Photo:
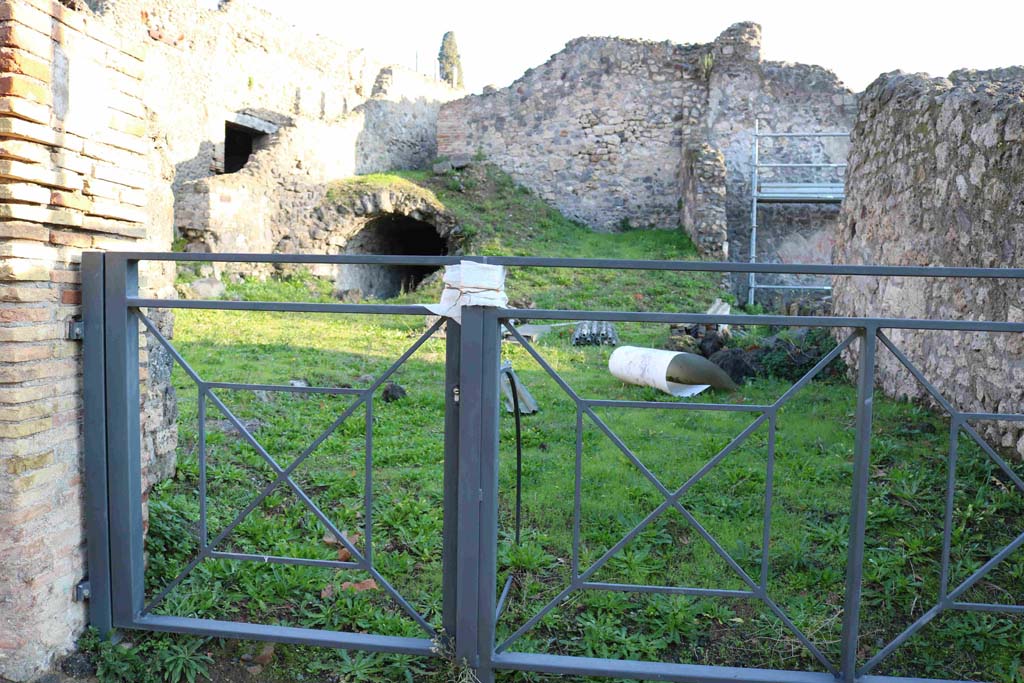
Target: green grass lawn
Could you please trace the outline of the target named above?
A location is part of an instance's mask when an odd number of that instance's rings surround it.
[[[365,442],[372,423],[373,555],[376,569],[434,628],[440,628],[444,378],[444,341],[433,337],[393,375],[409,396],[391,403],[375,399],[370,421],[361,407],[297,469],[293,479],[365,553]],[[856,389],[835,376],[809,384],[780,411],[777,423],[767,590],[780,609],[833,663],[839,659]],[[935,603],[938,586],[949,420],[915,404],[880,399],[876,402],[860,655],[865,660]],[[780,619],[759,600],[593,591],[575,592],[514,644],[516,651],[757,667],[824,670]],[[424,333],[423,318],[186,311],[176,315],[174,344],[205,380],[280,384],[300,379],[314,386],[366,386]],[[501,417],[500,578],[515,577],[497,637],[503,642],[570,582],[577,416],[574,403],[520,345],[505,343],[502,352],[537,399],[542,411],[523,418],[524,484],[523,543],[512,543],[515,447],[512,416]],[[160,605],[158,613],[412,636],[424,633],[380,586],[366,591],[342,587],[370,578],[363,572],[208,559]],[[680,232],[652,231],[598,235],[570,222],[491,169],[478,169],[459,180],[409,173],[404,176],[429,187],[464,223],[467,253],[670,259],[695,259],[693,247]],[[715,277],[665,273],[522,269],[511,271],[507,287],[513,300],[543,308],[699,311],[723,292]],[[1020,682],[1024,640],[1019,620],[999,615],[953,613],[941,616],[886,660],[874,673]],[[769,429],[763,424],[682,497],[681,503],[755,581],[761,572]],[[614,408],[595,412],[670,491],[676,489],[755,420],[757,413]],[[585,570],[665,499],[592,420],[584,417],[579,565]],[[743,590],[744,583],[678,511],[669,508],[589,578],[596,582]],[[198,531],[197,391],[178,368],[173,374],[181,412],[178,474],[150,495],[147,584],[150,596],[174,577],[196,552]],[[960,437],[951,585],[959,583],[1019,532],[1024,498],[967,437]],[[217,394],[283,467],[352,403],[352,397],[217,390]],[[452,667],[412,658],[278,646],[273,663],[253,681],[456,681]],[[324,528],[290,491],[278,489],[226,538],[220,549],[253,554],[336,560],[337,548],[324,542]],[[273,476],[272,470],[209,404],[206,423],[210,533],[216,536]],[[571,328],[561,328],[536,343],[537,351],[584,397],[672,402],[653,390],[623,384],[607,373],[608,348],[570,346]],[[174,636],[138,637],[135,650],[101,649],[109,680],[131,680],[131,659],[141,652],[194,661],[207,650],[222,660],[260,651],[260,644],[202,643]],[[259,300],[329,300],[329,285],[302,276],[283,281],[232,284],[228,296]],[[964,598],[971,601],[1021,604],[1024,594],[1024,559],[1018,551]],[[695,402],[770,403],[791,385],[780,379],[762,377],[733,395],[701,395]],[[664,326],[619,325],[623,344],[658,345],[668,334]],[[430,302],[440,291],[436,282],[400,300]],[[556,677],[501,673],[503,681],[555,681]]]

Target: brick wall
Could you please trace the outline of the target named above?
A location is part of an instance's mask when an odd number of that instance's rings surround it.
[[[1,0],[0,5],[0,676],[16,681],[29,680],[59,652],[70,647],[85,620],[84,607],[72,602],[74,586],[85,576],[81,430],[81,344],[65,340],[67,324],[81,312],[79,264],[82,250],[168,248],[171,236],[170,167],[150,133],[147,111],[138,95],[145,64],[143,52],[122,45],[91,18],[51,0]],[[142,351],[144,446],[148,482],[172,469],[175,446],[174,411],[166,358]],[[158,293],[169,285],[171,272],[162,268],[143,271],[142,288]]]

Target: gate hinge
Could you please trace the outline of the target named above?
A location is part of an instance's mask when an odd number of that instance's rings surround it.
[[[74,602],[83,602],[87,600],[91,597],[91,588],[88,580],[84,579],[75,586],[74,593]]]
[[[72,341],[80,341],[84,340],[84,322],[80,319],[73,319],[68,322],[66,334],[66,339]]]

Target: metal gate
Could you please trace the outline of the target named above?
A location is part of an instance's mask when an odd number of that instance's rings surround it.
[[[949,576],[957,438],[946,457],[949,479],[942,538],[941,589],[932,606],[898,636],[866,657],[859,653],[861,598],[871,456],[876,354],[879,344],[889,349],[951,417],[951,433],[971,436],[1022,494],[1024,482],[970,423],[979,420],[1024,421],[1024,414],[963,413],[954,407],[887,336],[888,330],[933,330],[1024,334],[1024,323],[850,317],[499,309],[478,307],[463,308],[461,325],[447,325],[446,364],[442,632],[437,632],[388,581],[373,562],[371,485],[365,499],[366,545],[361,553],[291,477],[309,454],[362,405],[368,420],[365,454],[367,484],[373,476],[372,408],[376,391],[444,322],[436,322],[365,389],[298,387],[220,382],[198,375],[146,315],[148,308],[176,308],[423,316],[429,312],[419,305],[288,303],[151,299],[138,296],[139,261],[259,262],[305,264],[445,265],[459,262],[457,257],[253,255],[139,253],[85,253],[83,260],[88,547],[91,621],[99,630],[140,629],[425,656],[452,653],[486,683],[502,670],[670,681],[726,681],[811,683],[928,680],[874,676],[878,664],[942,612],[953,610],[1024,613],[1024,606],[968,603],[964,595],[1024,542],[1024,529],[968,578],[955,586]],[[589,398],[576,392],[517,328],[519,322],[532,320],[662,323],[715,323],[842,328],[844,340],[778,399],[769,404],[624,401]],[[858,349],[854,453],[840,659],[830,659],[789,617],[769,593],[768,584],[777,416],[781,407],[847,349]],[[507,638],[497,641],[495,624],[501,607],[498,595],[498,472],[500,343],[507,331],[548,374],[575,404],[577,427],[571,580],[550,602]],[[172,583],[145,599],[140,457],[139,332],[147,329],[198,386],[200,416],[215,405],[275,472],[275,479],[213,539],[206,524],[206,456],[200,427],[200,551]],[[590,590],[649,592],[760,600],[801,642],[825,671],[817,672],[603,659],[515,651],[516,641],[573,593]],[[154,614],[152,609],[205,558],[309,565],[366,571],[424,631],[416,638],[221,621]],[[754,421],[681,486],[669,489],[595,411],[598,407],[746,412]],[[746,572],[687,507],[686,493],[762,425],[768,429],[763,542],[759,576]],[[595,425],[665,500],[591,566],[581,564],[579,534],[584,423]],[[743,590],[602,583],[593,575],[643,529],[669,509],[677,511],[743,582]],[[216,394],[221,388],[352,395],[354,402],[289,465],[278,463]],[[222,539],[277,487],[286,487],[349,549],[350,562],[245,555],[217,550]],[[513,267],[589,268],[736,273],[777,273],[880,277],[1024,278],[1024,269],[834,266],[482,257],[469,259]]]

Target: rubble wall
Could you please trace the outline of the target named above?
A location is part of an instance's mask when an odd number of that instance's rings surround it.
[[[833,258],[840,263],[939,266],[1018,267],[1024,263],[1024,79],[953,76],[955,81],[897,72],[881,76],[865,92],[853,136],[846,197]],[[960,411],[1024,413],[1024,339],[1021,334],[909,332],[891,331],[892,340]],[[1019,281],[873,278],[835,278],[834,307],[839,315],[919,317],[1024,322],[1024,289]],[[891,396],[925,397],[925,392],[888,351],[879,351],[878,381],[882,389]],[[976,423],[994,444],[1024,452],[1020,423]]]

